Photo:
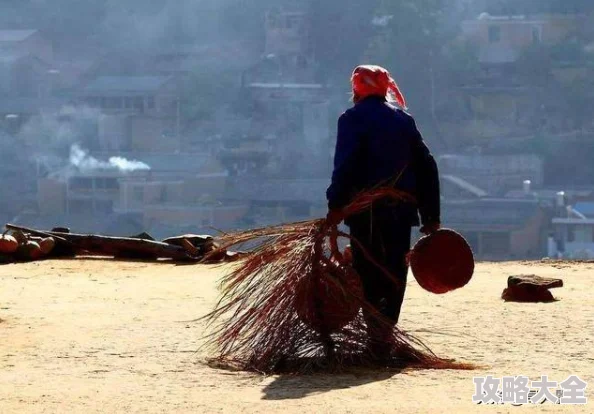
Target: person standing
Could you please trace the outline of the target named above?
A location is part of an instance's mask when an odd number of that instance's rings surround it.
[[[422,225],[421,232],[427,235],[440,229],[440,189],[437,164],[422,137],[412,116],[406,112],[406,101],[398,86],[386,69],[373,65],[363,65],[354,69],[351,80],[354,106],[341,115],[338,121],[337,139],[331,184],[327,191],[328,209],[327,222],[332,225],[339,224],[342,208],[349,204],[358,193],[387,184],[414,197],[416,203],[391,200],[381,200],[373,204],[370,209],[345,220],[351,236],[361,244],[353,243],[352,250],[354,267],[361,278],[366,299],[373,309],[381,314],[388,323],[378,323],[378,318],[365,312],[371,352],[380,359],[390,353],[387,339],[398,322],[404,297],[408,270],[406,257],[410,249],[412,227]],[[366,258],[361,247],[366,251],[396,279],[389,278],[371,261]]]

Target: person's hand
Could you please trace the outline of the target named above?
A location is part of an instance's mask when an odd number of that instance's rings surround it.
[[[329,244],[331,256],[333,258],[339,263],[342,263],[343,259],[338,247],[338,231],[337,227],[343,219],[342,211],[335,209],[330,209],[327,214],[326,219],[323,225],[323,231],[328,233]]]
[[[327,214],[326,219],[326,226],[330,227],[332,226],[336,226],[342,222],[343,218],[342,211],[340,210],[334,209],[330,209]]]
[[[426,224],[425,224],[421,227],[420,232],[425,235],[430,235],[438,231],[441,227],[440,223],[428,223]]]

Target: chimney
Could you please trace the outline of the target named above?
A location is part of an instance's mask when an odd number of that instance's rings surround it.
[[[556,194],[557,195],[556,202],[558,208],[562,208],[565,207],[565,192],[561,191]]]
[[[556,211],[557,217],[566,218],[568,217],[568,211],[566,207],[566,197],[565,192],[561,191],[556,193]]]

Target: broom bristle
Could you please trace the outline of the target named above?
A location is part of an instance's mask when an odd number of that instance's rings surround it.
[[[301,373],[319,370],[332,371],[351,366],[366,366],[372,363],[374,356],[368,349],[369,321],[379,327],[392,326],[365,300],[359,279],[353,269],[333,259],[327,245],[328,238],[339,235],[336,227],[327,225],[324,218],[224,235],[221,239],[221,250],[247,242],[257,241],[256,247],[242,259],[232,272],[224,276],[221,284],[222,296],[215,310],[205,317],[214,328],[208,343],[217,351],[216,364],[269,374],[282,372]],[[394,328],[389,338],[385,338],[391,349],[390,358],[382,364],[440,369],[472,369],[472,365],[439,358],[422,342],[398,328]],[[342,212],[345,218],[369,208],[373,202],[386,197],[410,202],[409,196],[391,188],[380,188],[361,195]]]

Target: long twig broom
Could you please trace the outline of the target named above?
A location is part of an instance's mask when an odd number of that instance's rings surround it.
[[[370,324],[378,327],[390,325],[378,312],[365,301],[360,280],[354,269],[336,258],[336,236],[348,237],[322,219],[270,227],[224,235],[221,239],[221,250],[249,242],[255,243],[253,250],[241,260],[235,269],[223,278],[221,285],[222,296],[215,310],[205,317],[213,328],[209,343],[217,352],[214,362],[239,369],[267,373],[303,373],[319,370],[334,371],[351,366],[369,366],[375,359],[368,346]],[[394,328],[386,340],[391,350],[389,358],[381,362],[385,365],[449,369],[472,369],[472,365],[439,358],[422,342],[398,328]],[[387,197],[403,201],[410,201],[409,195],[387,187],[362,194],[342,212],[345,218],[369,208],[376,201]],[[392,277],[385,269],[386,277]]]

